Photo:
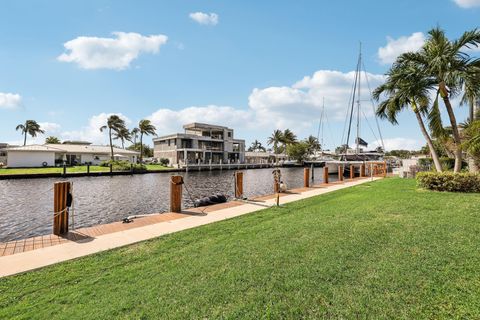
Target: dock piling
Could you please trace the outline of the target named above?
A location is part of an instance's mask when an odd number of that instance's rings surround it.
[[[171,176],[170,182],[170,211],[173,212],[180,213],[182,209],[182,186],[184,182],[183,177],[178,175],[173,175],[175,176]]]
[[[60,235],[68,233],[68,228],[69,214],[68,209],[69,203],[69,195],[71,188],[71,183],[67,181],[54,183],[54,208],[53,231],[53,235]]]
[[[329,182],[329,177],[328,168],[326,165],[323,169],[323,182],[328,184]]]
[[[338,181],[342,181],[344,180],[343,171],[343,167],[344,166],[340,165],[338,167]]]
[[[366,172],[365,168],[365,164],[361,164],[360,171],[360,177],[365,177],[366,175],[365,170]]]
[[[310,168],[306,167],[305,169],[304,167],[304,186],[305,188],[309,188],[310,171]]]
[[[235,179],[235,198],[239,199],[243,198],[243,172],[239,171],[238,171],[234,173]]]
[[[355,168],[354,165],[350,165],[350,179],[354,179],[355,175],[355,170],[354,172]]]

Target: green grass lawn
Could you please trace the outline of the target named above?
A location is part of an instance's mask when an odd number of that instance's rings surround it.
[[[260,319],[264,318],[399,319],[480,319],[480,194],[446,194],[415,189],[415,181],[392,178],[366,184],[232,219],[162,237],[157,239],[68,262],[0,280],[0,318],[48,319],[55,318],[84,319],[163,319],[238,318]]]
[[[34,174],[57,173],[63,173],[63,167],[47,167],[45,168],[0,168],[0,175],[21,174]],[[75,166],[71,167],[67,167],[67,173],[74,173],[87,172],[87,166]],[[110,171],[108,167],[96,166],[90,166],[90,172],[99,172],[101,171],[106,172]],[[150,164],[146,166],[148,170],[164,170],[170,168],[155,164]]]

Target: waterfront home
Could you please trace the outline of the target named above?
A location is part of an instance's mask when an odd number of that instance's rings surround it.
[[[0,166],[5,165],[7,160],[7,153],[5,149],[9,146],[8,145],[7,143],[0,143]]]
[[[177,133],[166,135],[153,139],[154,147],[154,157],[158,159],[164,158],[169,160],[170,165],[182,167],[188,164],[199,164],[244,163],[245,159],[245,140],[234,138],[234,130],[230,128],[222,126],[200,123],[191,123],[183,126],[184,133]]]
[[[86,142],[82,144],[77,143],[73,144],[55,144],[33,145],[10,147],[5,149],[7,153],[7,167],[43,167],[67,164],[68,165],[75,165],[86,164],[97,165],[106,160],[110,160],[111,151],[110,146],[91,145],[90,143]],[[139,152],[117,148],[113,147],[115,160],[126,160],[135,163],[139,155]]]
[[[245,162],[249,164],[259,164],[278,163],[282,161],[284,161],[288,158],[286,154],[277,154],[270,152],[247,152],[249,151],[245,152]]]

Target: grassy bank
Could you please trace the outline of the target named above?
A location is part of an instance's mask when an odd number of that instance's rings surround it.
[[[0,168],[0,175],[12,175],[19,174],[17,175],[35,174],[58,173],[63,173],[63,167],[47,167],[45,168]],[[67,167],[67,173],[83,173],[87,172],[87,166],[74,166],[70,167]],[[110,168],[101,166],[90,166],[90,172],[108,172]],[[163,170],[170,168],[159,165],[150,164],[146,166],[148,171]]]
[[[292,318],[403,318],[407,319],[430,318],[480,318],[480,312],[480,195],[439,193],[415,189],[414,180],[388,179],[289,204],[283,208],[276,208],[170,235],[157,239],[50,267],[37,271],[0,280],[0,318],[80,318],[84,319],[139,318],[149,319],[190,318]]]

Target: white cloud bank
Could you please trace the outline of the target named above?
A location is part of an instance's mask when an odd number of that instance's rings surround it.
[[[195,13],[190,13],[189,16],[192,20],[202,25],[210,25],[214,26],[218,24],[219,20],[219,16],[215,13],[214,13],[213,13],[193,12]]]
[[[421,32],[416,32],[408,36],[403,36],[396,39],[390,38],[392,37],[387,37],[387,42],[386,46],[378,48],[378,56],[382,64],[389,64],[395,62],[396,58],[401,54],[406,52],[415,51],[421,48],[425,41],[425,35]]]
[[[480,0],[454,0],[454,1],[459,7],[464,8],[468,8],[479,7],[480,5]]]
[[[67,52],[66,52],[57,57],[58,61],[76,63],[80,68],[87,69],[107,69],[122,70],[130,66],[131,62],[136,59],[142,53],[148,53],[157,54],[161,46],[167,42],[168,37],[162,34],[146,36],[137,33],[113,32],[114,38],[108,38],[90,37],[80,36],[63,44]]]
[[[7,93],[1,93],[0,91],[0,109],[14,109],[18,108],[22,106],[22,98],[19,94]]]
[[[426,144],[422,141],[414,139],[398,137],[396,138],[389,138],[383,139],[386,151],[397,150],[419,150],[422,146]],[[382,145],[380,140],[372,142],[368,149],[373,149],[377,147]]]

